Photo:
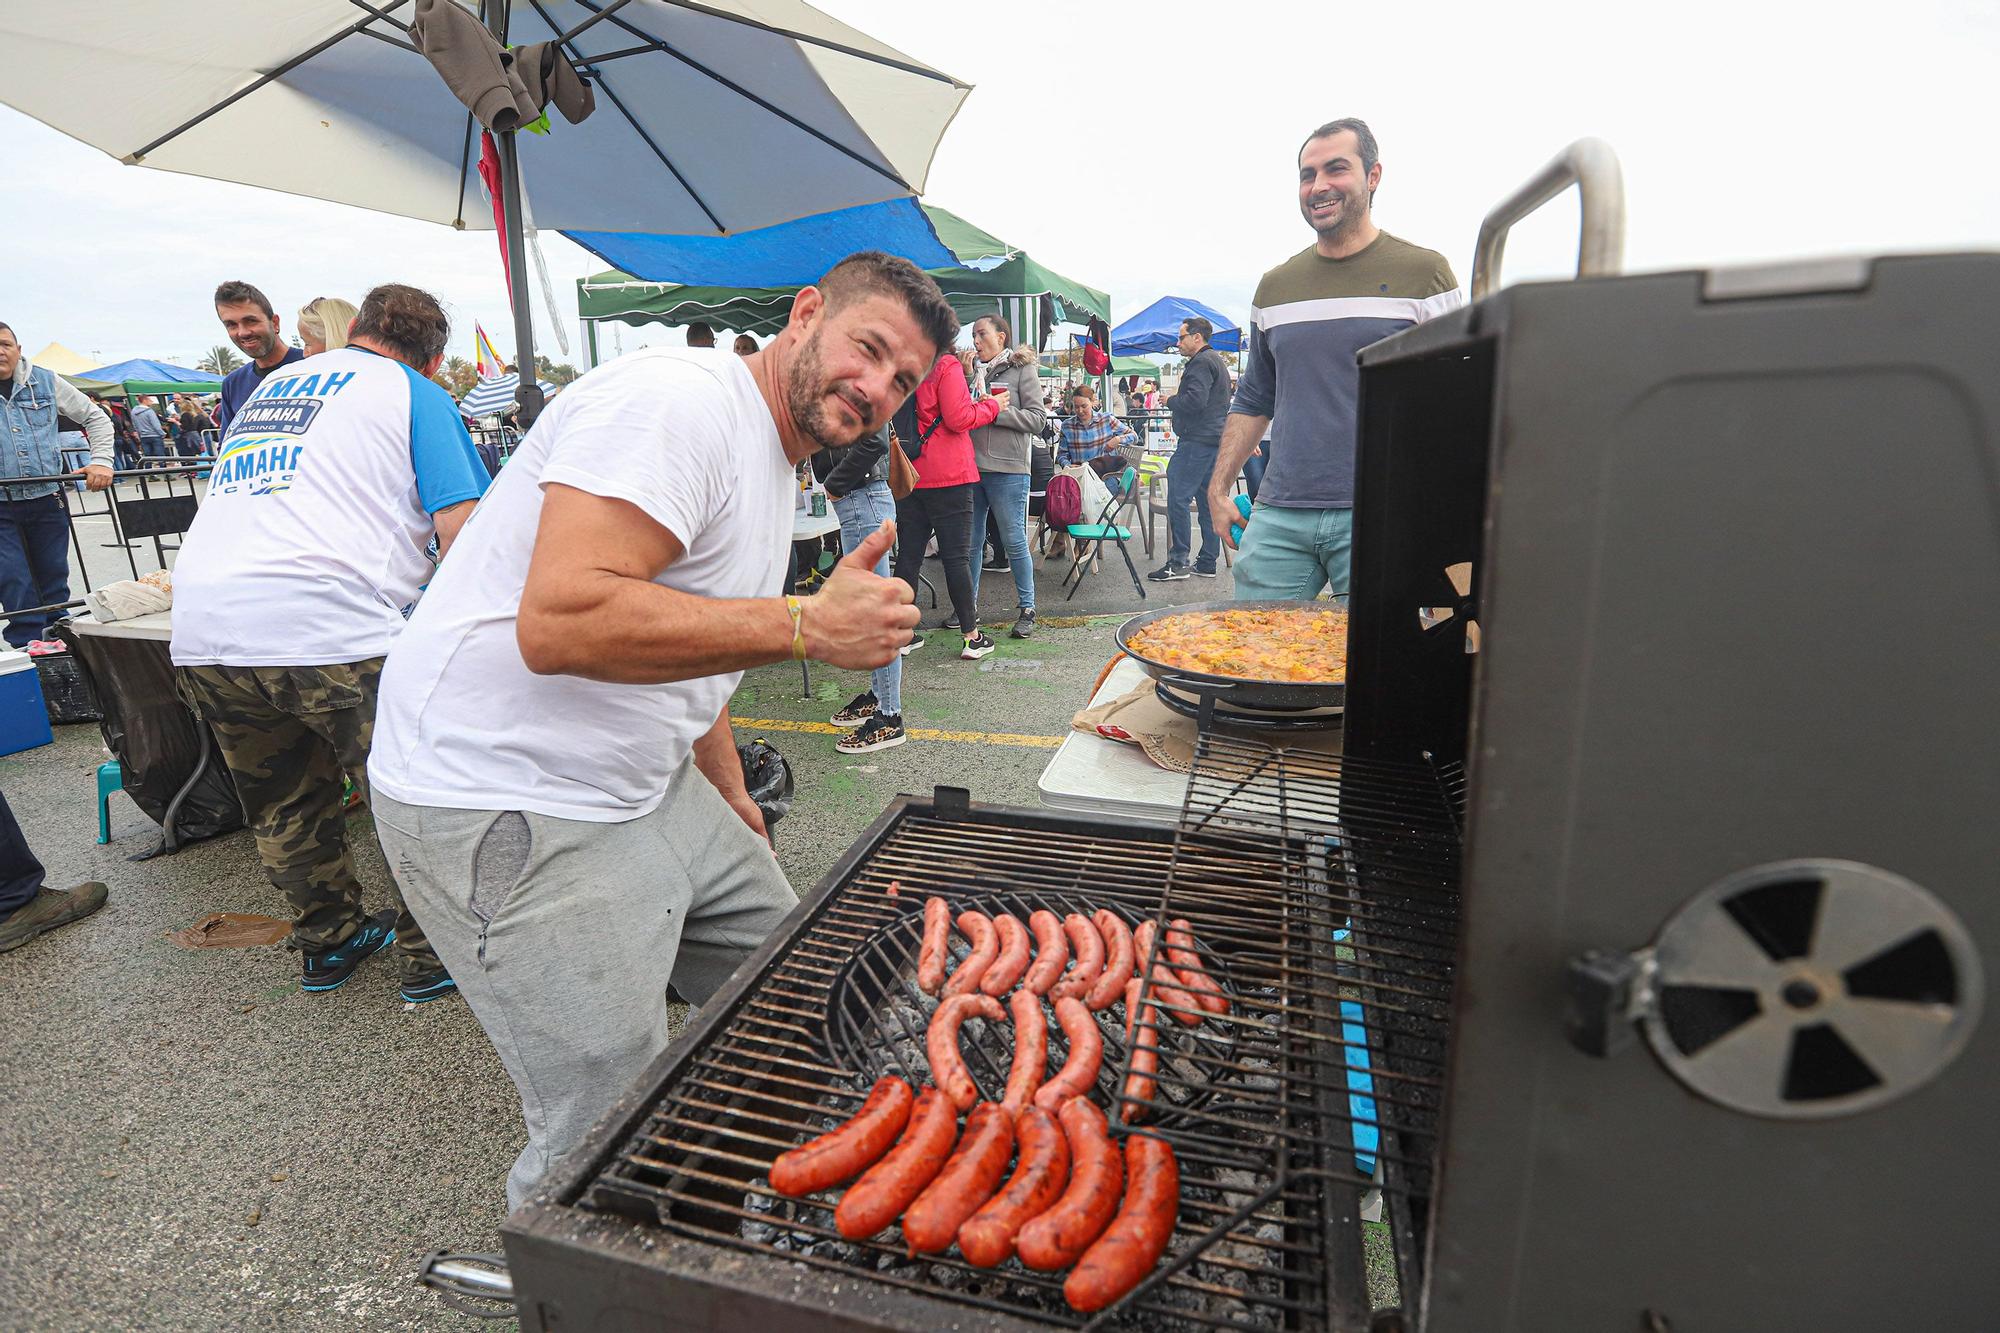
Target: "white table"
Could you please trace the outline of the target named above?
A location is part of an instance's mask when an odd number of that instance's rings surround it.
[[[1137,746],[1071,730],[1037,782],[1042,804],[1056,810],[1172,826],[1177,820],[1188,789],[1189,776],[1160,768]],[[1151,679],[1131,658],[1122,658],[1089,702],[1094,705],[1114,700]]]
[[[804,509],[795,509],[793,523],[792,542],[800,542],[820,537],[840,529],[840,519],[833,513],[830,502],[827,515],[816,516]]]
[[[172,612],[167,610],[113,622],[99,623],[87,612],[81,612],[72,618],[72,626],[79,635],[171,642],[172,633]]]

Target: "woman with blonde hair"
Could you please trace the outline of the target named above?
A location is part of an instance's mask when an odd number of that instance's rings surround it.
[[[310,356],[348,347],[348,329],[358,313],[355,306],[343,299],[321,297],[298,310],[297,325],[305,354]]]

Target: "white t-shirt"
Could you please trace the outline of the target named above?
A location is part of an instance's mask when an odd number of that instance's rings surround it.
[[[175,561],[172,660],[177,665],[329,665],[382,657],[404,625],[403,612],[433,572],[427,553],[436,511],[481,495],[489,477],[448,394],[408,365],[352,346],[287,364],[266,377],[232,420],[208,480],[208,490]]]
[[[635,505],[684,544],[685,555],[654,581],[682,592],[718,598],[773,596],[782,589],[796,483],[773,419],[742,357],[714,349],[646,349],[597,368],[564,391],[538,419],[464,529],[389,658],[382,681],[369,770],[374,788],[403,803],[465,809],[519,810],[581,821],[620,822],[648,814],[665,797],[669,779],[716,720],[741,677],[740,671],[658,685],[615,684],[528,671],[516,641],[516,618],[540,518],[545,485],[554,482]]]

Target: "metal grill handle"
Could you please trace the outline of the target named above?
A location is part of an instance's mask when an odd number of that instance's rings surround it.
[[[1497,287],[1507,235],[1514,225],[1574,184],[1580,192],[1580,226],[1577,277],[1614,275],[1622,271],[1625,224],[1625,205],[1621,166],[1612,147],[1602,139],[1589,137],[1573,142],[1505,200],[1488,213],[1478,235],[1471,280],[1471,298],[1476,302]]]

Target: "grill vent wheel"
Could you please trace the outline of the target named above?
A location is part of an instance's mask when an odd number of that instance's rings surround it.
[[[1979,1017],[1984,990],[1979,955],[1961,921],[1935,895],[1898,874],[1855,862],[1802,859],[1760,866],[1730,877],[1697,895],[1669,920],[1655,944],[1654,1000],[1642,1022],[1657,1056],[1678,1079],[1700,1095],[1738,1111],[1778,1118],[1818,1118],[1862,1112],[1906,1095],[1938,1076],[1962,1050]]]

